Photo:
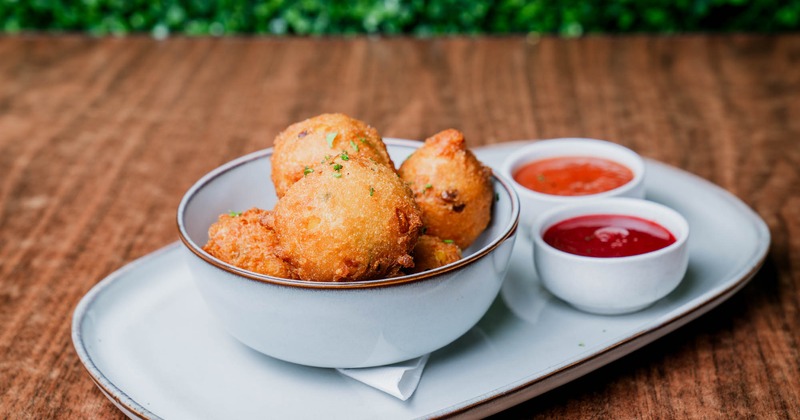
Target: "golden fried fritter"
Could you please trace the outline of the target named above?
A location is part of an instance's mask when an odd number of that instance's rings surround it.
[[[425,234],[420,236],[416,245],[413,251],[414,265],[413,269],[405,270],[411,273],[417,273],[437,268],[451,263],[460,260],[462,256],[459,247],[453,242],[449,240],[443,240],[437,237]]]
[[[233,213],[220,215],[217,222],[211,225],[208,235],[209,239],[203,249],[214,257],[237,267],[254,272],[282,278],[293,278],[288,265],[275,255],[274,251],[277,240],[275,233],[270,227],[271,212],[254,208],[240,214]]]
[[[391,168],[351,154],[341,153],[327,161],[310,168],[304,177],[290,187],[274,209],[274,226],[278,239],[278,255],[292,266],[293,271],[299,279],[316,281],[356,281],[391,277],[401,274],[401,269],[413,266],[412,250],[417,241],[422,224],[419,210],[408,188]]]
[[[494,193],[491,180],[491,169],[485,166],[466,148],[463,133],[453,129],[448,129],[432,136],[402,164],[398,172],[402,179],[409,184],[422,211],[422,218],[428,234],[447,240],[452,240],[462,249],[467,248],[487,226],[490,220]]]
[[[275,138],[272,158],[272,178],[278,198],[282,197],[291,185],[303,177],[305,171],[323,161],[326,156],[332,156],[345,151],[352,156],[358,155],[369,158],[394,170],[394,165],[380,136],[375,129],[363,122],[343,114],[324,114],[290,125]]]

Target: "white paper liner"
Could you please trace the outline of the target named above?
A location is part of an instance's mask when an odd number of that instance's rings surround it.
[[[430,355],[425,355],[418,358],[390,365],[367,368],[341,368],[336,370],[344,375],[387,393],[403,401],[407,400],[414,392],[417,388],[425,366]]]

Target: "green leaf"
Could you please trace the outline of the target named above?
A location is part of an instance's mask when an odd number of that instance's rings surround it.
[[[333,143],[338,134],[338,132],[332,132],[326,134],[326,141],[329,147],[329,148],[333,148]]]

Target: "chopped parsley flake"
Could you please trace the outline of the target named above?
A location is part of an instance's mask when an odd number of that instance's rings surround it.
[[[342,165],[337,163],[338,164],[334,164],[333,169],[338,172],[339,171],[341,170],[343,166]]]
[[[230,210],[229,209],[228,215],[231,217],[236,217],[241,216],[242,212],[237,212]]]
[[[303,171],[304,176],[308,175],[309,174],[314,172],[314,170],[313,169],[308,167],[309,166],[305,166],[305,167]]]
[[[443,242],[447,244],[453,244],[454,242],[454,240],[450,239],[444,239]]]
[[[352,140],[350,140],[350,144],[353,149],[357,152],[359,151],[359,148],[357,144]]]
[[[333,148],[333,143],[338,134],[338,132],[332,132],[326,134],[326,141],[329,147],[329,148]]]
[[[424,185],[424,190],[428,190],[428,189],[432,188],[432,184],[429,183]]]
[[[365,143],[366,145],[367,141],[366,138],[362,137],[358,139],[361,143]]]
[[[342,160],[347,161],[349,160],[349,156],[347,152],[348,151],[342,151],[342,152],[341,156]]]
[[[341,178],[342,176],[342,174],[340,173],[335,173],[333,174],[334,178]]]
[[[370,187],[369,192],[370,196],[373,196],[374,194],[374,188],[372,187]]]

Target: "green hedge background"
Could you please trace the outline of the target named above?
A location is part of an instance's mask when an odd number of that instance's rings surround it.
[[[358,34],[412,34],[416,35],[537,33],[576,36],[588,33],[627,33],[634,32],[657,33],[700,32],[783,32],[800,30],[800,0],[594,0],[507,0],[485,1],[441,0],[356,0],[352,1],[328,0],[0,0],[0,31],[7,33],[30,31],[87,32],[95,35],[149,33],[158,38],[176,34],[199,35],[256,34],[291,35]]]

